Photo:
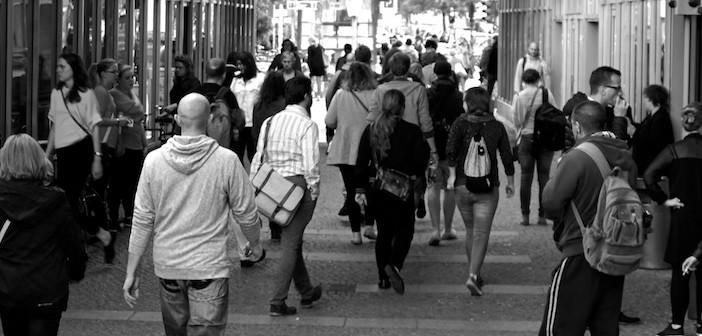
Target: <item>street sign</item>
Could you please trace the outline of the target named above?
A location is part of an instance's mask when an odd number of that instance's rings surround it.
[[[286,6],[287,10],[316,10],[318,7],[319,2],[317,1],[303,0],[289,0],[286,2]]]

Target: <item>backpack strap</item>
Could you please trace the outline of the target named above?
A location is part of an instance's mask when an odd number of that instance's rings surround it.
[[[229,87],[223,86],[222,86],[215,96],[214,98],[215,102],[217,99],[224,99],[224,98],[226,95],[227,91],[231,90],[230,89]]]
[[[543,88],[542,91],[542,105],[547,104],[549,102],[548,95],[548,90],[545,88]]]
[[[538,88],[537,90],[534,94],[534,95],[525,115],[524,121],[518,131],[516,144],[519,145],[521,140],[523,130],[530,117],[535,99],[538,94]]]
[[[525,70],[526,62],[526,57],[527,56],[523,57],[522,62],[522,72],[526,71]]]
[[[2,243],[2,241],[8,229],[10,224],[10,220],[8,219],[6,219],[4,223],[0,229],[0,243]]]
[[[606,158],[600,149],[595,145],[589,142],[585,142],[575,147],[588,155],[595,162],[599,169],[603,179],[610,175],[611,175],[612,169],[609,164]]]
[[[266,125],[266,131],[264,136],[263,149],[261,154],[261,158],[260,163],[262,164],[267,161],[266,160],[266,153],[268,138],[272,121],[273,117],[272,115],[271,117],[269,117],[267,122]]]

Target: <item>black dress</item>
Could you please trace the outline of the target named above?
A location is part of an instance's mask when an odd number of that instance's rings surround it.
[[[678,197],[685,206],[679,209],[671,209],[671,220],[669,237],[664,260],[669,263],[676,265],[680,264],[695,251],[697,245],[702,239],[702,198],[702,136],[698,133],[692,133],[680,141],[667,146],[653,161],[649,166],[644,175],[645,182],[652,198],[660,204],[670,198]],[[670,196],[666,196],[657,183],[661,176],[669,176]]]
[[[307,63],[308,63],[310,70],[310,76],[324,76],[326,71],[324,61],[324,48],[320,45],[317,45],[308,47]]]

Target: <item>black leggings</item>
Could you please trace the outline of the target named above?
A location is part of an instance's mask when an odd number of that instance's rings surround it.
[[[256,145],[253,141],[252,132],[252,127],[245,127],[242,134],[240,134],[239,140],[234,143],[234,149],[235,153],[239,156],[242,166],[244,163],[244,157],[245,151],[250,163],[252,161],[255,150]]]
[[[415,207],[413,198],[409,197],[407,201],[402,201],[398,198],[394,196],[378,190],[372,190],[373,197],[369,201],[370,207],[376,211],[377,231],[378,231],[375,249],[377,265],[380,279],[389,279],[384,269],[386,265],[391,265],[396,267],[401,271],[406,257],[410,249],[414,233],[415,215]]]
[[[135,194],[144,158],[142,150],[125,149],[125,154],[118,158],[114,158],[112,162],[112,175],[109,186],[108,193],[108,204],[110,219],[114,221],[118,219],[120,203],[124,209],[125,217],[130,217],[133,215]]]
[[[89,234],[94,235],[98,232],[100,228],[99,224],[85,220],[80,214],[78,207],[78,200],[82,190],[88,180],[91,173],[91,169],[94,155],[93,151],[92,138],[88,136],[76,143],[67,147],[56,149],[57,161],[57,185],[64,190],[72,210],[72,214],[77,221],[81,228]]]
[[[689,287],[690,275],[683,276],[682,271],[682,264],[672,264],[672,274],[670,294],[672,313],[672,323],[683,325],[685,318],[685,314],[688,308],[690,292],[689,291]],[[695,272],[696,284],[696,295],[697,309],[696,316],[698,324],[702,324],[702,320],[700,316],[702,313],[702,289],[702,269],[698,268]]]
[[[346,191],[345,206],[348,211],[348,214],[351,226],[352,232],[360,232],[362,221],[360,206],[355,202],[356,188],[357,186],[355,180],[355,166],[342,164],[338,166],[341,173],[344,185]]]

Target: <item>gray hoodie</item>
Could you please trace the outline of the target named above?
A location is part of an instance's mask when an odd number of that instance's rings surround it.
[[[251,246],[259,246],[260,223],[254,199],[254,190],[243,167],[235,153],[218,145],[215,139],[202,135],[193,137],[176,136],[146,157],[137,190],[129,249],[130,253],[143,253],[153,232],[153,258],[155,273],[159,278],[190,280],[222,278],[229,278],[231,263],[227,255],[227,245],[229,234],[229,225],[239,225]]]

